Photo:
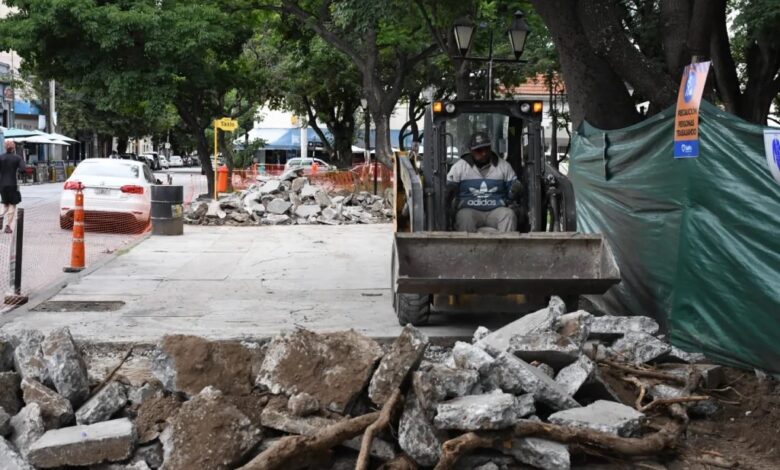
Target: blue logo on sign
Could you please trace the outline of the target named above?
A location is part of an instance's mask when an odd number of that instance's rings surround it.
[[[776,165],[780,170],[780,141],[776,137],[773,141],[772,146],[772,151],[774,159]]]
[[[696,75],[693,67],[691,67],[688,74],[684,91],[684,100],[687,104],[693,97],[696,86]]]

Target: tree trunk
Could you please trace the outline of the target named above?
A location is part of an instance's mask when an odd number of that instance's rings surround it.
[[[390,115],[382,112],[376,112],[371,109],[371,114],[374,121],[375,133],[375,152],[376,157],[380,162],[388,167],[392,168],[392,162],[393,154],[390,139]]]
[[[642,120],[635,108],[634,103],[622,80],[604,59],[598,57],[590,47],[577,14],[576,8],[572,8],[571,2],[564,0],[532,0],[532,3],[547,25],[558,51],[569,100],[570,110],[573,124],[576,128],[584,120],[601,129],[618,129]]]
[[[332,124],[328,126],[334,140],[333,145],[336,155],[336,165],[340,168],[347,168],[351,167],[352,161],[352,144],[354,132],[354,125],[352,121],[348,122],[341,122],[334,125]]]
[[[117,139],[117,153],[122,154],[126,153],[128,145],[129,138],[126,136],[118,136]]]
[[[685,65],[689,63],[691,57],[687,45],[687,35],[692,7],[692,0],[660,0],[661,34],[667,67],[672,78],[676,80],[680,79]]]
[[[214,169],[212,163],[212,157],[209,151],[209,144],[203,129],[198,130],[189,130],[195,138],[199,156],[200,156],[201,166],[202,171],[205,175],[207,180],[207,192],[210,198],[214,196]]]

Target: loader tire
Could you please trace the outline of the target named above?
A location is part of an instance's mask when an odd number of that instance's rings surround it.
[[[395,307],[398,320],[400,325],[404,326],[409,323],[415,326],[425,325],[428,321],[430,313],[430,296],[426,294],[395,294]]]

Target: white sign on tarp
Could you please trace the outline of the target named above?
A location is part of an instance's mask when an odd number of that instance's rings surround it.
[[[765,152],[767,161],[770,171],[777,182],[780,183],[780,129],[765,129],[764,134]]]

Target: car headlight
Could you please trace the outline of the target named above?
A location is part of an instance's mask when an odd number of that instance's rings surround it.
[[[528,103],[522,103],[520,106],[520,108],[521,112],[525,113],[529,113],[531,109],[531,105]]]
[[[447,103],[445,106],[445,111],[448,113],[454,113],[456,108],[454,104],[455,103]]]

